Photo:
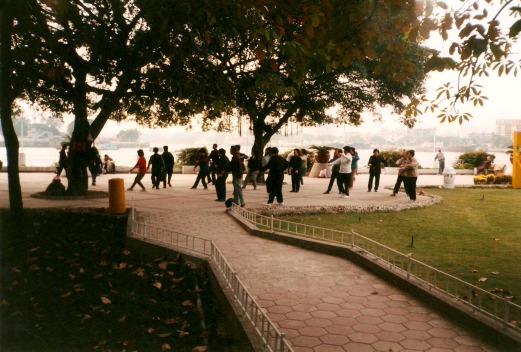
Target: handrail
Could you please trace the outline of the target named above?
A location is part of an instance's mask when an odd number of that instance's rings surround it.
[[[353,231],[348,232],[324,228],[278,219],[271,216],[261,215],[250,210],[233,205],[232,211],[249,222],[273,232],[277,231],[342,245],[347,246],[363,255],[370,255],[375,260],[380,260],[385,263],[389,270],[397,270],[406,276],[407,280],[417,280],[428,286],[429,291],[437,291],[459,301],[472,309],[472,313],[481,313],[501,323],[504,330],[509,330],[517,334],[521,334],[521,306],[514,303],[509,299],[488,291],[435,268],[393,249],[361,235]],[[488,300],[493,304],[484,304]]]
[[[273,352],[293,352],[293,350],[285,338],[285,334],[280,332],[273,322],[269,318],[252,296],[213,241],[206,239],[166,229],[148,224],[144,222],[140,222],[135,219],[135,209],[132,208],[130,214],[127,233],[130,237],[151,240],[162,244],[166,244],[191,250],[208,256],[211,261],[215,264],[224,277],[236,300],[245,315],[252,324],[267,350]]]

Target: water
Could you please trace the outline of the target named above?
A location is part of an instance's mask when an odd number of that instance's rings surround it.
[[[25,154],[25,166],[51,167],[59,160],[59,150],[54,148],[21,148],[19,152]],[[99,150],[102,157],[106,154],[115,160],[116,166],[134,166],[137,160],[137,148],[122,148],[115,150]],[[435,152],[417,152],[415,157],[423,168],[437,168],[438,164],[434,160]],[[508,155],[503,152],[494,153],[496,157],[495,162],[499,164],[507,164],[506,172],[511,173],[511,165]],[[367,165],[369,158],[372,154],[372,149],[360,149],[358,152],[360,157],[359,168]],[[463,152],[444,152],[447,166],[452,165]],[[184,148],[191,147],[203,147],[199,145],[187,145],[173,144],[168,146],[170,150],[176,157],[176,152]],[[3,146],[0,150],[0,158],[6,165],[6,150]],[[251,145],[243,145],[240,150],[247,154],[251,149]],[[144,150],[146,159],[153,153],[147,147]],[[279,148],[282,152],[293,149],[292,147]],[[229,146],[218,146],[226,149],[225,150],[229,151]],[[211,150],[211,146],[207,146],[208,150]],[[159,152],[162,153],[162,145]],[[300,148],[302,146],[295,146]]]

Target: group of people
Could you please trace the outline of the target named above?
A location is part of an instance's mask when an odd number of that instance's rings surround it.
[[[160,183],[163,182],[163,188],[165,188],[168,183],[168,187],[172,187],[171,180],[173,174],[174,162],[174,155],[168,151],[168,146],[163,146],[163,153],[159,155],[159,148],[154,147],[152,156],[149,158],[148,163],[144,156],[144,152],[141,148],[137,152],[138,156],[138,160],[135,166],[129,170],[130,174],[133,170],[137,169],[138,171],[133,183],[128,190],[132,191],[136,185],[140,186],[142,191],[146,191],[145,187],[141,182],[147,171],[151,169],[151,174],[152,188],[159,189]]]
[[[104,155],[104,160],[101,159],[99,151],[95,146],[92,146],[86,150],[86,157],[87,167],[91,175],[91,185],[95,186],[96,182],[97,176],[103,173],[115,173],[116,168],[114,160],[107,155]],[[57,177],[60,177],[62,172],[65,171],[66,178],[68,175],[68,171],[69,157],[67,152],[68,150],[68,145],[64,143],[61,148],[59,155],[58,167],[56,168]]]
[[[303,179],[307,170],[308,160],[307,150],[303,149],[295,148],[292,153],[289,153],[287,159],[288,163],[288,173],[291,177],[292,190],[289,192],[299,192],[300,186],[304,184]]]
[[[354,182],[355,181],[358,169],[358,160],[360,159],[355,148],[349,146],[345,146],[342,148],[334,148],[333,158],[329,161],[332,166],[332,171],[330,181],[327,190],[323,193],[328,195],[331,191],[335,180],[337,181],[337,186],[342,198],[349,198],[349,189],[353,188]]]

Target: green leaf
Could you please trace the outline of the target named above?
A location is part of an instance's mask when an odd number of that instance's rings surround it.
[[[509,32],[509,36],[512,38],[516,37],[521,31],[521,20],[518,20],[512,25]]]

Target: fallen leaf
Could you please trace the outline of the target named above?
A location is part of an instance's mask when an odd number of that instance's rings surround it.
[[[170,333],[164,333],[160,334],[155,334],[159,337],[168,337],[172,334]]]
[[[125,255],[129,255],[132,253],[127,249],[126,249],[121,252]]]
[[[121,263],[118,265],[114,265],[113,268],[119,270],[123,269],[127,267],[127,263]]]
[[[61,295],[62,298],[65,298],[70,296],[71,294],[72,296],[72,292],[68,292],[66,293]]]
[[[481,277],[483,278],[479,278],[478,281],[481,282],[486,282],[488,279],[485,277]]]
[[[154,328],[148,328],[147,331],[147,333],[151,334],[155,331]]]
[[[102,303],[107,304],[108,304],[112,303],[110,299],[104,296],[101,297]]]
[[[203,352],[207,351],[207,346],[196,346],[193,350],[192,348],[192,352]]]
[[[82,321],[84,321],[88,319],[91,319],[91,316],[89,314],[85,314],[81,320]]]
[[[104,276],[102,275],[104,274],[99,273],[94,275],[94,279],[98,279]]]
[[[137,276],[142,277],[144,277],[146,272],[145,271],[143,268],[137,268],[135,272]]]
[[[492,275],[499,275],[499,272],[491,272]]]
[[[159,263],[158,266],[160,269],[164,270],[168,267],[168,263],[167,261],[163,261]]]
[[[121,323],[125,322],[126,320],[126,316],[125,315],[121,317],[118,321]]]
[[[155,281],[152,285],[157,288],[160,289],[162,288],[162,286],[161,282],[157,281]]]
[[[500,241],[500,239],[499,238],[495,238],[494,241]]]
[[[165,324],[175,324],[180,323],[181,319],[179,317],[175,317],[175,318],[166,319],[165,322]]]
[[[186,301],[182,302],[182,305],[186,307],[187,306],[191,306],[193,305],[191,301],[189,300],[184,300]]]
[[[162,351],[169,350],[171,350],[171,346],[168,344],[166,343],[162,345]]]
[[[479,271],[476,269],[472,269],[471,271],[472,273],[476,273]]]
[[[184,278],[185,277],[181,277],[179,278],[172,278],[172,282],[177,283],[181,282]]]
[[[188,333],[190,332],[183,331],[179,331],[179,337],[183,337],[190,334]]]

